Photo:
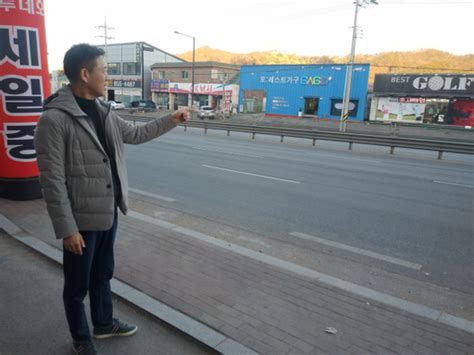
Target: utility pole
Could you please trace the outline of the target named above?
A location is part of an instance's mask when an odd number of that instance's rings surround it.
[[[103,38],[104,38],[105,56],[107,59],[107,44],[109,39],[113,39],[113,37],[109,37],[108,34],[108,30],[111,30],[115,28],[111,27],[108,27],[107,24],[107,19],[108,18],[104,17],[104,25],[95,26],[96,28],[103,29],[105,34],[96,36],[96,37]]]
[[[193,43],[192,62],[192,75],[191,94],[191,103],[190,107],[193,108],[194,104],[194,95],[195,75],[195,36],[193,36],[176,31],[173,32],[176,34],[181,35],[192,39]]]
[[[191,99],[191,105],[194,110],[194,93],[195,87],[194,89],[195,83],[195,38],[194,36],[192,37],[193,41],[193,49],[192,68],[192,80]]]
[[[104,35],[99,35],[95,37],[104,38],[104,48],[106,63],[107,61],[108,54],[107,49],[107,42],[109,39],[113,39],[113,37],[109,37],[107,31],[110,30],[115,29],[112,27],[108,27],[107,24],[107,20],[105,16],[104,19],[104,25],[95,26],[96,28],[103,29],[104,31]],[[106,98],[104,99],[108,100],[109,99],[108,90],[106,92]]]
[[[346,132],[346,122],[349,116],[350,92],[351,88],[353,67],[355,58],[355,54],[357,35],[357,25],[358,13],[359,7],[363,7],[365,5],[373,4],[377,5],[379,3],[375,0],[354,0],[355,8],[353,28],[351,50],[349,61],[346,71],[345,85],[344,87],[343,108],[341,114],[339,132]]]

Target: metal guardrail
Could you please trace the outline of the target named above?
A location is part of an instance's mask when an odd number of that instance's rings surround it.
[[[433,130],[442,130],[463,131],[467,131],[472,130],[472,126],[458,126],[438,123],[432,124],[425,124],[409,122],[396,122],[392,121],[386,122],[383,121],[369,120],[367,123],[371,125],[386,126],[390,126],[398,128],[403,127],[414,127],[422,129]]]
[[[462,154],[474,154],[474,143],[457,142],[395,137],[391,136],[370,135],[364,134],[335,132],[315,130],[306,130],[290,128],[271,127],[212,122],[206,121],[196,121],[192,120],[182,124],[186,132],[187,127],[203,128],[205,134],[210,129],[227,131],[228,137],[231,131],[251,133],[254,140],[257,134],[280,136],[282,141],[287,137],[311,139],[314,147],[317,140],[342,142],[348,143],[351,151],[354,143],[359,144],[385,146],[390,147],[390,154],[394,154],[395,147],[434,151],[438,151],[438,159],[442,159],[443,152],[459,153]],[[147,122],[152,118],[146,117],[127,116],[122,115],[123,118],[140,122]]]

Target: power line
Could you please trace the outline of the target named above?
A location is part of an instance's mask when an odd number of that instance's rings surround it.
[[[332,66],[332,69],[339,70],[341,69],[337,67],[346,66],[346,63],[317,63],[313,64],[268,64],[270,66],[291,66],[287,68],[261,68],[243,72],[249,74],[269,73],[276,74],[283,72],[288,72],[300,69],[311,69],[315,67],[321,66]],[[416,66],[407,66],[399,65],[381,64],[359,63],[354,63],[355,66],[362,65],[368,65],[371,67],[391,68],[406,69],[429,70],[449,71],[468,72],[474,73],[474,68],[448,68]],[[196,73],[195,76],[204,76],[208,78],[209,74],[203,73]],[[212,72],[215,74],[226,74],[226,72]],[[267,66],[267,64],[260,64],[256,64],[256,66]],[[252,65],[242,65],[248,67]]]
[[[432,67],[423,67],[407,66],[395,65],[375,64],[370,64],[371,67],[385,67],[390,68],[411,69],[416,69],[431,70],[452,71],[473,72],[474,74],[474,68],[465,69],[459,68],[454,68],[446,67],[442,68]]]

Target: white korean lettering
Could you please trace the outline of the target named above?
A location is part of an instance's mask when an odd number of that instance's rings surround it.
[[[36,152],[34,146],[34,133],[36,126],[36,122],[26,122],[22,123],[4,123],[4,139],[6,151],[10,159],[21,162],[30,162],[36,160]]]
[[[34,14],[35,10],[34,9],[34,0],[19,0],[19,8],[21,11],[25,11],[29,13],[30,14]]]
[[[3,108],[4,112],[12,116],[28,116],[42,113],[42,103],[43,99],[42,86],[42,80],[41,76],[30,76],[24,77],[16,75],[9,75],[0,77],[0,93],[3,97]]]
[[[0,26],[0,65],[7,61],[19,68],[41,69],[41,62],[39,48],[39,42],[38,29],[34,28],[15,26]]]
[[[44,16],[44,4],[43,0],[37,0],[36,3],[36,14],[43,16]]]
[[[2,9],[6,12],[8,12],[11,10],[9,9],[14,9],[16,8],[14,0],[0,0],[0,9]]]

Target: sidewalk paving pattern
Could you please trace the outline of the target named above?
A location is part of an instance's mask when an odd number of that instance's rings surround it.
[[[72,354],[71,342],[62,303],[62,270],[58,265],[24,246],[0,229],[0,278],[1,282],[0,303],[0,328],[2,332],[0,339],[0,354]],[[139,332],[131,337],[95,341],[97,349],[103,354],[214,354],[215,352],[155,318],[115,297],[113,298],[115,315],[139,326]],[[90,308],[86,301],[86,309]]]
[[[210,326],[238,342],[263,354],[342,353],[370,353],[465,354],[472,353],[473,334],[381,304],[293,273],[183,235],[175,231],[163,228],[129,217],[121,216],[116,247],[116,277],[168,305]],[[55,245],[52,228],[46,214],[43,201],[17,202],[0,200],[0,211],[23,229],[49,243]],[[327,327],[337,328],[337,334],[329,334],[325,331]]]

